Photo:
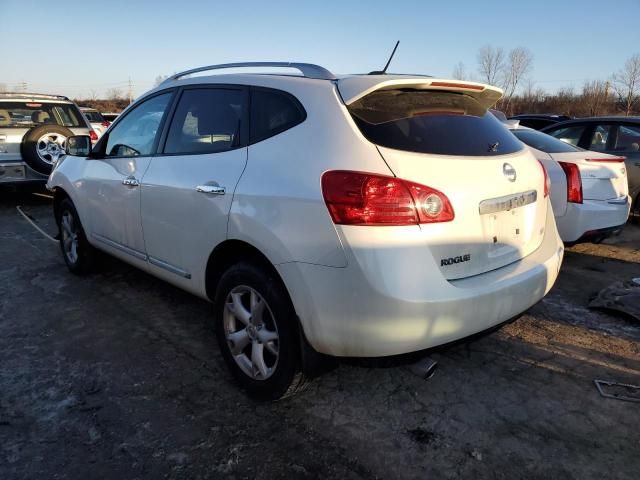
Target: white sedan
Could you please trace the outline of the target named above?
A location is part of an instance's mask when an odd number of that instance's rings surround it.
[[[551,184],[551,200],[558,230],[563,241],[570,244],[589,241],[598,242],[620,231],[626,222],[630,212],[630,201],[624,157],[615,156],[581,149],[544,133],[528,128],[513,124],[509,126],[513,134],[529,147],[548,172]]]

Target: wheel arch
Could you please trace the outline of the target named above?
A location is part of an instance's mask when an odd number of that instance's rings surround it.
[[[274,265],[264,253],[254,246],[247,242],[235,239],[228,239],[216,246],[209,256],[206,267],[205,274],[205,292],[210,301],[214,301],[219,282],[224,272],[232,265],[243,260],[252,262],[266,269],[282,284],[291,298],[290,293]]]
[[[205,289],[207,297],[211,302],[215,301],[216,292],[220,279],[227,268],[240,261],[248,261],[256,264],[266,269],[283,287],[288,296],[295,315],[299,338],[298,347],[302,369],[308,377],[312,378],[336,366],[336,363],[327,356],[316,351],[308,340],[302,323],[297,315],[294,303],[290,292],[278,271],[266,255],[254,246],[244,241],[235,239],[229,239],[216,246],[209,256],[205,273]]]

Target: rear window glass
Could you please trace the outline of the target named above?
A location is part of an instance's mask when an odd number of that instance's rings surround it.
[[[255,143],[280,133],[302,122],[306,117],[306,113],[298,101],[292,96],[279,91],[271,90],[253,89],[251,100],[251,125],[250,142]]]
[[[581,149],[557,139],[547,134],[532,130],[516,129],[518,130],[512,130],[513,134],[525,144],[538,150],[548,153],[560,153],[581,151]]]
[[[349,110],[365,138],[378,145],[399,150],[443,155],[482,156],[503,155],[521,150],[523,146],[497,118],[470,96],[461,93],[404,89],[375,91],[349,106]]]
[[[87,119],[91,122],[100,123],[104,121],[104,119],[100,112],[94,111],[83,111],[83,113]]]
[[[86,124],[77,108],[72,104],[64,104],[33,102],[0,102],[0,128],[18,128],[22,127],[29,128],[36,126],[47,124],[59,125],[66,127],[86,127]]]

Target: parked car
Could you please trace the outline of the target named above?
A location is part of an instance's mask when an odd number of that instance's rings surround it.
[[[95,135],[75,104],[66,97],[62,96],[31,93],[0,93],[0,185],[46,181],[52,167],[64,153],[67,139],[74,135]]]
[[[534,129],[539,130],[552,125],[571,119],[571,117],[565,115],[545,114],[519,114],[508,118],[511,120],[519,120],[520,125]]]
[[[640,216],[640,117],[593,117],[570,120],[545,128],[544,132],[566,142],[584,149],[614,155],[626,157],[625,164],[629,187],[629,191],[632,201],[632,211],[636,216]]]
[[[115,113],[107,112],[108,113],[102,112],[102,115],[104,119],[110,122],[114,122],[115,120],[119,115],[119,113]]]
[[[97,110],[93,108],[85,107],[80,107],[80,110],[90,123],[92,128],[96,132],[97,136],[96,142],[98,138],[99,139],[110,125],[111,122],[104,118],[102,114]]]
[[[558,230],[563,241],[570,244],[588,241],[599,242],[622,229],[629,215],[630,202],[624,157],[609,155],[582,149],[561,141],[549,135],[526,127],[514,126],[509,128],[515,136],[528,146],[547,170],[551,182],[550,197]]]
[[[56,167],[49,180],[65,263],[74,274],[89,271],[97,248],[212,302],[221,350],[230,369],[247,392],[262,398],[276,398],[294,391],[319,355],[373,357],[415,352],[469,336],[517,316],[541,299],[555,282],[564,252],[551,210],[545,171],[527,148],[486,110],[500,98],[502,90],[483,84],[403,75],[351,75],[339,77],[316,65],[272,62],[201,67],[175,75],[128,107],[93,149],[86,136],[70,140],[67,155]],[[298,69],[303,76],[249,73],[187,77],[194,73],[237,67],[285,67]]]

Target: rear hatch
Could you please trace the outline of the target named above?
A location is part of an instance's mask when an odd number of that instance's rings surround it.
[[[427,242],[444,277],[451,280],[468,277],[499,268],[524,258],[537,249],[543,239],[548,201],[544,196],[544,170],[526,147],[508,131],[487,109],[500,98],[501,90],[483,85],[423,78],[390,80],[377,76],[379,88],[369,80],[370,85],[359,93],[353,81],[343,85],[349,78],[338,81],[338,87],[358,128],[367,139],[376,144],[383,158],[397,177],[437,189],[449,198],[455,213],[454,221],[421,225]]]
[[[578,165],[582,182],[583,196],[584,200],[613,200],[623,198],[628,195],[628,183],[624,158],[591,151],[580,151],[577,152],[551,153],[552,158],[559,162],[572,163]]]

